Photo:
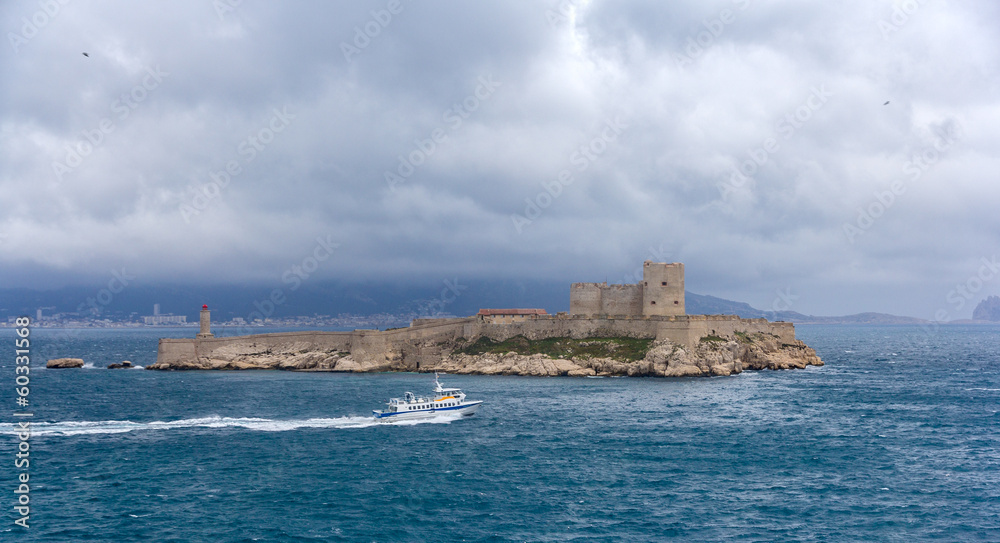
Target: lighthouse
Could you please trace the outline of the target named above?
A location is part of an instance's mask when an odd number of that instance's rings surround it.
[[[208,308],[207,304],[204,304],[200,312],[200,331],[195,337],[199,339],[213,338],[214,336],[210,331],[210,311]]]

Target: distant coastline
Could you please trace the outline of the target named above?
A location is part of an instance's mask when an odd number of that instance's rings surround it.
[[[274,328],[340,328],[346,330],[365,328],[384,330],[393,327],[407,326],[406,315],[386,317],[380,316],[369,321],[363,315],[349,321],[311,322],[309,318],[304,316],[270,319],[251,324],[239,324],[228,322],[216,324],[222,335],[230,331],[237,333],[231,335],[240,335],[244,332]],[[788,322],[798,325],[949,325],[1000,325],[998,321],[967,319],[958,319],[946,321],[937,321],[880,313],[864,313],[842,316],[817,316],[797,314],[792,316],[778,312],[774,322]],[[90,322],[74,321],[60,322],[48,321],[38,322],[32,321],[32,328],[63,329],[146,329],[150,330],[185,329],[198,329],[198,322],[189,322],[184,324],[154,325],[124,321],[96,321]],[[14,324],[7,322],[0,322],[0,328],[13,328]],[[454,315],[439,315],[431,318],[461,318]],[[735,313],[709,313],[709,315],[739,315]]]
[[[239,313],[239,304],[233,301],[226,305],[231,309],[221,313],[227,315],[225,319],[215,321],[220,330],[233,331],[237,335],[246,335],[265,328],[335,328],[347,329],[374,328],[381,329],[406,326],[414,319],[431,318],[459,318],[474,313],[475,309],[466,314],[461,307],[432,307],[430,311],[393,309],[369,313],[351,312],[349,307],[342,307],[339,314],[275,315],[254,321],[232,316]],[[0,298],[7,308],[5,318],[0,317],[0,328],[14,328],[13,319],[25,315],[32,317],[32,327],[39,328],[81,329],[115,328],[130,329],[153,329],[198,328],[197,316],[189,315],[187,323],[145,324],[136,308],[126,307],[120,312],[106,311],[100,314],[82,313],[59,307],[58,301],[39,297],[39,293],[15,295],[8,293]],[[824,316],[808,315],[793,311],[763,311],[743,302],[686,292],[687,312],[693,314],[716,315],[734,315],[744,318],[762,318],[799,324],[846,324],[851,325],[904,324],[923,325],[976,324],[989,324],[994,321],[979,319],[959,319],[938,321],[876,312],[868,312],[839,316]],[[35,315],[43,304],[44,316],[39,320]],[[549,309],[562,310],[557,306]]]

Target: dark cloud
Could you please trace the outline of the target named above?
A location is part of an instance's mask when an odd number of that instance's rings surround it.
[[[965,282],[999,251],[998,167],[998,8],[985,1],[960,4],[856,1],[836,4],[743,1],[681,2],[564,0],[546,5],[491,2],[241,3],[219,14],[219,2],[173,3],[169,11],[125,2],[72,2],[50,17],[33,3],[4,3],[0,23],[7,36],[0,76],[0,248],[3,286],[45,287],[102,280],[124,265],[141,281],[279,283],[282,272],[311,255],[322,239],[340,244],[311,277],[344,280],[426,281],[458,276],[472,279],[629,280],[643,258],[685,261],[690,290],[749,301],[764,309],[794,293],[793,310],[821,315],[876,310],[932,317],[957,283]],[[1000,292],[1000,276],[985,282],[977,296]]]

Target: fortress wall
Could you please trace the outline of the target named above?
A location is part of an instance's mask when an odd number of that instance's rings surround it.
[[[632,316],[637,316],[642,314],[643,310],[643,287],[639,284],[625,284],[623,285],[607,285],[602,288],[600,293],[601,299],[600,310],[599,314],[613,316],[613,315]]]
[[[432,325],[438,326],[446,324],[463,323],[476,317],[461,317],[459,318],[446,318],[442,319],[432,318],[417,318],[412,321],[409,327],[410,329]]]
[[[334,350],[344,352],[350,351],[353,332],[328,332],[304,331],[240,336],[188,339],[161,339],[159,343],[157,361],[169,363],[196,359],[202,357],[211,357],[215,350],[227,346],[238,345],[246,349],[264,351],[288,344],[301,344],[303,349],[323,351]]]
[[[597,315],[601,313],[602,301],[602,285],[597,283],[572,283],[570,290],[570,315]]]
[[[157,362],[172,364],[197,359],[195,339],[160,339],[158,345]]]
[[[737,332],[775,334],[782,343],[792,343],[795,339],[794,324],[782,322],[776,323],[769,322],[765,319],[744,319],[731,315],[690,315],[672,322],[686,323],[680,327],[672,326],[665,326],[663,330],[686,329],[688,345],[692,345],[698,342],[703,337],[711,335],[723,337],[732,337]],[[665,331],[663,337],[673,340]],[[679,332],[670,332],[676,334]]]
[[[215,350],[225,346],[239,346],[245,353],[287,349],[350,352],[354,359],[391,363],[395,369],[417,370],[423,365],[438,362],[444,349],[459,338],[472,339],[483,336],[498,342],[520,335],[534,340],[556,337],[569,337],[580,339],[591,337],[625,337],[667,339],[684,346],[696,346],[701,338],[710,335],[733,336],[735,332],[763,332],[777,335],[782,343],[792,343],[795,338],[793,323],[771,323],[763,319],[747,319],[726,315],[694,315],[636,318],[593,318],[563,315],[541,317],[511,324],[495,324],[481,321],[474,317],[462,319],[424,319],[419,325],[387,331],[361,330],[350,332],[292,332],[218,338],[193,339],[160,339],[157,363],[171,364],[211,357]]]
[[[520,335],[534,340],[555,337],[571,337],[579,339],[590,337],[613,337],[618,336],[644,338],[666,339],[685,346],[697,345],[701,338],[710,335],[733,337],[736,331],[748,333],[762,332],[777,335],[784,344],[794,342],[794,326],[790,323],[771,323],[763,319],[744,319],[728,315],[712,316],[696,315],[692,316],[638,318],[589,318],[576,316],[566,317],[550,316],[512,324],[500,324],[478,323],[464,327],[461,337],[472,339],[483,335],[495,341],[502,341]]]
[[[754,333],[758,332],[776,335],[782,343],[792,343],[795,339],[794,324],[785,322],[775,323],[769,322],[765,319],[740,319],[742,320],[712,321],[706,321],[706,325],[711,333],[712,329],[718,333],[713,335],[728,336],[732,336],[737,331],[749,333]]]
[[[595,316],[599,315],[640,317],[645,316],[681,316],[686,314],[684,268],[683,263],[659,263],[645,260],[643,267],[643,281],[637,284],[609,285],[605,283],[572,283],[570,290],[570,315]]]
[[[354,334],[351,339],[351,346],[350,351],[352,356],[355,360],[376,361],[381,361],[386,359],[387,355],[391,356],[389,346],[400,343],[397,341],[392,341],[386,336],[394,335],[395,331],[385,332],[373,331],[359,331]],[[398,352],[400,349],[391,349],[392,352]]]
[[[643,267],[643,294],[642,309],[638,314],[649,316],[672,316],[685,314],[684,265],[680,263],[656,263],[646,260]]]
[[[513,324],[499,325],[484,323],[467,338],[483,336],[499,342],[520,335],[533,340],[557,337],[570,337],[580,339],[591,337],[618,337],[655,338],[657,322],[647,320],[603,318],[599,319],[585,318],[540,318]]]

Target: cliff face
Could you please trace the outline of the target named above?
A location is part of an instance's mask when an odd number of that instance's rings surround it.
[[[525,348],[504,352],[469,352],[470,341],[428,342],[421,348],[440,353],[432,357],[422,357],[423,362],[415,364],[394,349],[357,356],[342,351],[310,349],[310,344],[293,341],[278,345],[257,345],[252,342],[215,349],[210,356],[186,361],[151,365],[147,369],[276,369],[306,371],[376,372],[387,371],[437,371],[466,374],[555,376],[660,376],[664,377],[730,375],[746,370],[804,368],[809,365],[823,366],[815,351],[796,339],[793,343],[783,343],[773,335],[759,333],[738,335],[732,338],[710,337],[690,349],[666,340],[651,341],[643,357],[614,355],[613,349],[605,356],[578,354],[562,357],[557,354],[533,352]],[[521,347],[532,347],[531,342],[525,340]]]
[[[554,358],[542,354],[492,353],[477,355],[454,355],[444,359],[432,370],[453,373],[552,376],[647,376],[670,377],[701,376],[728,376],[747,370],[804,368],[809,365],[824,365],[813,350],[800,342],[794,345],[746,345],[734,340],[705,343],[690,351],[664,340],[655,343],[642,360],[624,361],[606,357],[588,358]]]
[[[990,296],[978,304],[973,313],[973,319],[977,320],[992,321],[996,322],[1000,320],[1000,296]]]

